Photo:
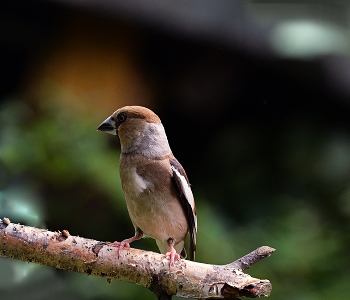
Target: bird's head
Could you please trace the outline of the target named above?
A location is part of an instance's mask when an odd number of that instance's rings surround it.
[[[159,117],[154,112],[147,108],[139,106],[125,106],[116,111],[98,126],[97,130],[106,132],[113,135],[117,135],[120,139],[122,153],[137,153],[152,157],[162,156],[171,153],[167,138],[163,126]]]

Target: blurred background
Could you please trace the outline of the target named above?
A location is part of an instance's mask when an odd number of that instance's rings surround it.
[[[277,249],[273,256],[258,263],[248,271],[252,276],[271,280],[273,287],[270,299],[347,299],[350,274],[350,57],[350,2],[339,0],[296,1],[156,0],[74,0],[36,1],[2,0],[0,12],[0,61],[2,77],[0,84],[0,217],[8,217],[14,222],[51,230],[68,230],[71,234],[104,241],[120,240],[132,236],[133,228],[126,210],[118,172],[120,146],[117,138],[96,131],[97,126],[116,109],[125,105],[144,105],[155,111],[162,119],[174,154],[185,168],[192,184],[198,211],[198,261],[215,264],[229,263],[262,245],[268,245]],[[153,293],[131,284],[103,279],[0,258],[0,296],[5,299],[154,299]],[[153,239],[134,242],[133,247],[158,251]]]

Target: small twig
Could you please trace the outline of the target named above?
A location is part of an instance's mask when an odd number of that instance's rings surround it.
[[[255,250],[239,259],[227,265],[227,266],[232,268],[235,269],[242,270],[242,271],[250,268],[251,266],[264,258],[269,257],[276,249],[272,248],[268,246],[261,246]]]
[[[69,235],[69,231],[55,232],[12,223],[8,220],[0,223],[0,256],[31,262],[66,270],[104,277],[109,281],[113,279],[130,282],[144,286],[157,295],[158,299],[167,300],[173,295],[185,298],[199,298],[234,299],[241,296],[254,298],[260,296],[268,296],[271,291],[271,283],[267,280],[260,280],[243,273],[241,270],[245,269],[261,259],[270,255],[274,249],[267,247],[261,247],[244,257],[230,264],[221,266],[206,264],[184,260],[176,261],[175,266],[169,267],[169,262],[164,255],[132,248],[123,250],[122,255],[118,259],[118,248],[113,247],[111,243],[97,241]]]

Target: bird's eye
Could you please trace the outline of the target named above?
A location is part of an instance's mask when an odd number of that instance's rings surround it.
[[[127,118],[127,115],[125,113],[122,113],[118,114],[117,118],[119,123],[123,123]]]

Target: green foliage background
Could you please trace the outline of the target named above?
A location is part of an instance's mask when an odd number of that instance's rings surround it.
[[[255,265],[249,272],[254,277],[270,279],[273,285],[272,299],[326,299],[330,298],[345,299],[350,274],[348,249],[349,245],[350,190],[348,181],[350,158],[350,137],[344,130],[330,129],[299,119],[298,124],[293,123],[283,128],[284,135],[269,137],[271,130],[268,125],[257,134],[254,124],[243,124],[231,125],[219,134],[203,150],[202,156],[211,161],[206,165],[213,173],[203,173],[200,167],[189,176],[195,177],[196,184],[193,188],[197,204],[199,221],[197,261],[216,264],[228,263],[262,245],[269,245],[277,249],[273,256]],[[130,236],[134,233],[126,211],[120,184],[118,170],[119,144],[117,139],[95,131],[96,127],[106,117],[79,107],[67,110],[58,105],[60,98],[68,96],[49,85],[39,97],[49,97],[51,101],[42,101],[42,106],[34,108],[27,104],[25,99],[9,99],[1,108],[0,152],[2,185],[0,195],[0,212],[15,222],[56,230],[68,229],[72,234],[102,240],[119,240]],[[135,298],[152,299],[152,294],[144,289],[130,284],[114,281],[109,286],[105,280],[0,258],[0,289],[7,299],[43,299],[49,296],[53,300],[52,290],[57,290],[57,298],[78,299],[131,299]],[[141,240],[132,246],[158,251],[152,240]]]
[[[198,242],[197,261],[215,264],[226,264],[265,244],[277,249],[273,255],[253,266],[248,272],[254,277],[270,279],[274,288],[269,299],[288,299],[310,300],[347,299],[350,275],[350,144],[348,70],[348,53],[286,58],[270,52],[267,35],[273,18],[257,24],[257,17],[244,9],[243,1],[226,1],[234,6],[217,7],[209,0],[203,10],[196,4],[182,6],[186,14],[170,9],[178,17],[172,22],[160,15],[152,15],[150,24],[135,7],[135,18],[129,18],[103,9],[87,11],[68,5],[70,1],[12,1],[2,1],[0,39],[2,43],[0,61],[3,77],[0,83],[0,218],[9,217],[13,222],[54,230],[67,229],[71,234],[104,241],[122,240],[133,234],[120,183],[118,167],[120,147],[117,138],[96,131],[97,126],[107,117],[102,104],[115,84],[124,94],[119,97],[128,100],[128,88],[141,88],[133,96],[149,92],[137,105],[148,99],[164,124],[173,153],[185,168],[193,187],[198,213]],[[87,276],[7,259],[0,257],[0,299],[15,300],[68,299],[155,299],[148,290],[131,284]],[[275,17],[281,24],[294,18],[297,25],[301,17],[311,21],[330,12],[328,20],[318,20],[322,28],[339,19],[339,37],[348,36],[348,18],[347,9],[333,1],[321,6],[307,4],[308,11],[287,5],[283,7],[284,14],[276,13]],[[158,251],[153,239],[145,239],[133,243],[133,247]],[[249,1],[266,15],[274,15],[267,1]],[[56,78],[51,78],[52,73],[77,85],[81,98]],[[106,88],[96,85],[89,89],[99,75],[113,85]],[[307,40],[315,51],[318,44],[305,36],[305,26],[295,37]],[[69,68],[75,57],[83,58],[78,70]],[[66,59],[64,68],[51,73],[47,69],[60,66],[60,58]],[[111,102],[110,113],[118,108],[119,98]],[[182,25],[188,18],[192,21],[184,34]],[[162,8],[169,2],[148,1]],[[127,1],[99,1],[112,5]],[[80,74],[79,81],[72,74]],[[79,53],[88,47],[91,51]],[[55,63],[46,65],[51,58]]]

